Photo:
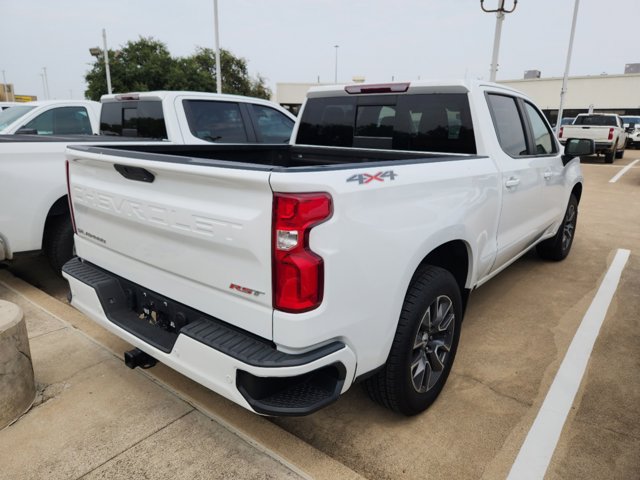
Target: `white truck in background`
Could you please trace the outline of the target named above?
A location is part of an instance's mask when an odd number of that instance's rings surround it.
[[[637,148],[640,144],[640,116],[636,115],[622,115],[621,118],[623,122],[623,126],[627,129],[628,140],[627,144],[629,148],[630,147]]]
[[[100,118],[96,114],[95,127],[102,135],[52,135],[39,131],[40,135],[0,135],[0,260],[11,260],[17,253],[42,249],[55,270],[59,272],[63,264],[73,255],[73,233],[69,213],[65,172],[65,148],[71,144],[137,142],[166,144],[255,143],[288,143],[295,119],[287,110],[269,101],[249,97],[192,92],[176,92],[162,91],[103,96]],[[3,114],[22,108],[29,109],[24,117],[11,123],[12,133],[37,130],[45,114],[55,119],[57,114],[53,108],[60,102],[48,102],[49,111],[38,114],[39,107],[28,104],[12,107]]]
[[[361,379],[376,402],[409,416],[427,409],[442,390],[454,360],[468,294],[535,246],[542,257],[562,261],[572,247],[583,183],[578,156],[594,153],[593,140],[569,139],[563,152],[542,112],[522,93],[493,83],[456,81],[448,83],[422,81],[402,84],[331,86],[311,89],[296,123],[290,145],[202,146],[74,146],[67,149],[69,187],[78,256],[64,265],[63,274],[70,284],[72,305],[137,348],[124,355],[129,367],[162,362],[249,410],[266,415],[307,415],[327,405]]]
[[[564,145],[567,138],[581,138],[594,140],[597,154],[603,154],[605,163],[613,163],[614,159],[619,159],[623,158],[625,149],[627,145],[627,128],[625,128],[621,119],[617,114],[607,113],[596,113],[592,114],[578,114],[571,125],[566,125],[561,127],[558,136],[560,143]]]
[[[16,104],[0,114],[0,134],[67,135],[90,135],[97,134],[99,129],[100,102],[85,100],[49,100],[47,101],[36,101]]]

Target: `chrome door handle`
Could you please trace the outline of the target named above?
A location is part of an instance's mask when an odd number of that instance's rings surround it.
[[[519,185],[520,183],[520,179],[516,177],[511,177],[505,181],[505,187],[508,189],[513,188]]]
[[[549,180],[553,175],[553,173],[549,170],[548,170],[544,172],[543,176],[545,180]]]

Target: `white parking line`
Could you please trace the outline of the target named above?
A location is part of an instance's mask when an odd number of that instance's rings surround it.
[[[614,183],[623,175],[637,163],[640,162],[640,159],[636,159],[625,167],[613,177],[610,179],[609,183]]]
[[[517,456],[508,476],[508,480],[542,480],[550,462],[560,436],[562,429],[579,387],[595,342],[620,279],[622,272],[630,254],[629,250],[619,249],[601,284],[574,337],[534,422]]]

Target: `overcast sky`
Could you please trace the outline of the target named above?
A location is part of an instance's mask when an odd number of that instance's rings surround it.
[[[496,15],[483,13],[477,0],[219,0],[221,46],[246,59],[251,75],[262,74],[273,91],[277,82],[326,82],[334,80],[335,45],[338,45],[338,81],[347,83],[355,76],[364,76],[368,82],[437,78],[488,78]],[[15,94],[31,94],[43,98],[42,68],[46,66],[51,98],[84,98],[84,76],[93,61],[88,48],[102,45],[101,29],[106,27],[109,48],[114,49],[141,36],[151,36],[165,43],[173,56],[185,56],[194,52],[196,46],[214,47],[213,0],[3,0],[0,9],[3,21],[0,30],[0,69],[5,72],[7,82],[15,84]],[[575,0],[520,0],[514,13],[507,15],[503,28],[499,62],[498,80],[522,78],[524,70],[539,69],[544,77],[563,75]],[[640,51],[636,42],[640,18],[640,0],[581,0],[570,75],[622,74],[626,63],[640,63]],[[485,7],[497,6],[499,0],[485,0]],[[506,5],[511,6],[514,0],[506,0]]]

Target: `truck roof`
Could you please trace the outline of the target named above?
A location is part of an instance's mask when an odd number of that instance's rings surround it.
[[[175,91],[160,90],[156,91],[119,93],[117,94],[103,95],[100,101],[103,103],[130,100],[158,100],[173,99],[178,97],[185,96],[224,101],[247,102],[268,105],[274,105],[271,101],[254,97],[228,94],[220,94],[208,92],[186,91]]]
[[[99,105],[99,103],[91,100],[75,100],[68,99],[64,100],[42,100],[27,102],[17,102],[11,105],[15,106],[19,105],[40,106],[44,106],[67,105],[71,106],[80,105]]]
[[[362,83],[329,85],[319,86],[310,88],[307,94],[308,98],[331,96],[345,96],[349,95],[347,89],[353,89],[352,93],[358,93],[356,89],[377,89],[376,93],[388,93],[392,94],[397,93],[465,93],[480,87],[489,87],[513,93],[523,94],[517,90],[495,83],[479,80],[453,79],[435,79],[433,80],[420,80],[404,82],[394,82],[374,84]],[[390,91],[380,91],[387,87]]]

